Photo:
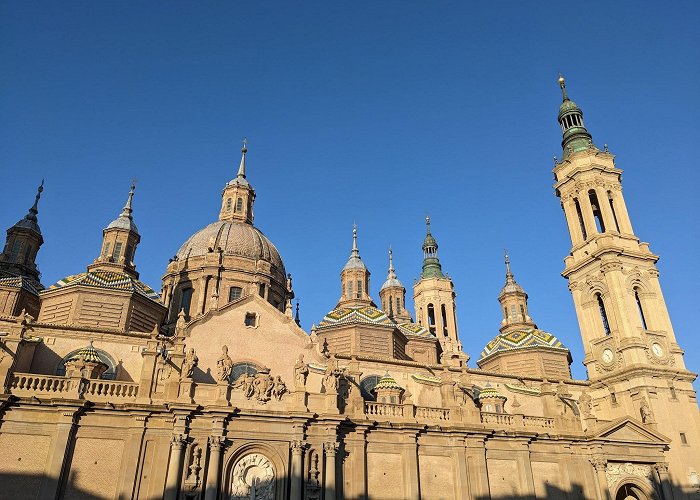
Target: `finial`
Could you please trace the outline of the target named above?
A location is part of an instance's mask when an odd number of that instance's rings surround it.
[[[246,177],[245,170],[245,161],[247,150],[247,145],[248,141],[246,136],[243,140],[242,143],[242,150],[241,148],[242,155],[237,176],[240,177],[244,178]]]
[[[425,219],[427,228],[427,234],[430,234],[430,217],[428,216],[427,215]]]
[[[562,91],[563,101],[565,101],[569,100],[566,90],[565,80],[561,73],[559,73],[559,75],[558,82]]]
[[[132,202],[136,185],[136,179],[133,179],[131,183],[130,190],[128,196],[127,201],[120,216],[129,217],[127,218],[132,218]]]
[[[389,270],[390,272],[394,272],[395,270],[393,264],[393,254],[392,249],[390,244],[389,249]]]
[[[607,154],[609,151],[609,149],[607,144],[604,144],[604,150]]]
[[[558,159],[557,156],[553,156],[554,163],[555,167],[558,163]]]
[[[357,226],[354,222],[353,224],[353,246],[352,248],[353,252],[358,250],[357,245]]]
[[[504,249],[504,253],[505,263],[506,267],[507,275],[512,275],[510,267],[510,262],[509,257],[507,251],[507,249]]]
[[[43,178],[40,185],[37,189],[37,192],[34,203],[30,209],[28,214],[27,214],[26,218],[36,221],[36,216],[38,213],[38,203],[40,199],[41,195],[43,191],[44,180]]]
[[[296,301],[295,321],[297,325],[300,325],[299,302],[298,298]]]

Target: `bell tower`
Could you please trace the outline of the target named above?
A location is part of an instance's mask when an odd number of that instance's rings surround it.
[[[585,356],[583,362],[587,369],[595,409],[605,418],[632,417],[654,427],[671,439],[669,455],[673,480],[680,485],[688,484],[688,467],[700,469],[700,415],[692,382],[697,376],[685,369],[682,350],[677,342],[659,282],[658,257],[634,233],[623,195],[620,169],[615,165],[615,158],[606,145],[602,151],[595,146],[583,120],[583,112],[567,95],[564,78],[559,76],[562,98],[558,119],[563,135],[561,160],[554,160],[555,194],[560,198],[571,238],[571,247],[562,276],[568,280],[582,336]]]
[[[336,307],[350,307],[355,308],[369,306],[376,307],[369,294],[369,284],[370,273],[360,256],[359,250],[357,244],[357,226],[353,225],[353,243],[350,257],[341,271],[341,295]]]
[[[253,224],[254,215],[253,208],[255,197],[255,192],[253,188],[246,178],[246,167],[247,139],[244,139],[241,151],[242,155],[237,175],[234,179],[228,182],[224,188],[222,195],[222,205],[219,217],[219,220],[228,220],[244,222],[249,224]]]
[[[443,346],[447,343],[459,345],[457,331],[454,284],[450,278],[444,275],[438,256],[438,246],[437,242],[431,233],[430,218],[426,216],[426,235],[422,247],[424,257],[420,279],[414,283],[414,301],[416,312],[417,323],[426,328],[438,338]]]

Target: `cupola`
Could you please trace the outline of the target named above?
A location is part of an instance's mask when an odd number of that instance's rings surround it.
[[[389,267],[386,281],[382,285],[379,292],[382,309],[395,321],[411,321],[411,317],[405,306],[405,296],[406,292],[405,288],[397,276],[393,264],[393,253],[391,248],[389,248]]]
[[[574,152],[585,150],[592,146],[592,138],[584,125],[582,110],[578,107],[576,103],[570,100],[566,91],[565,78],[560,75],[558,80],[562,93],[563,102],[560,107],[558,117],[558,121],[562,129],[563,136],[562,145],[565,157]]]
[[[376,307],[369,295],[369,281],[370,273],[360,256],[359,250],[357,244],[357,226],[353,225],[353,242],[350,256],[343,268],[341,272],[341,296],[336,307],[358,307],[369,306]]]

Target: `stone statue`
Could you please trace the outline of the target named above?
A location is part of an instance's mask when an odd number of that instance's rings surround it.
[[[578,406],[580,411],[584,418],[592,417],[592,404],[590,395],[584,391],[580,396],[578,400]]]
[[[194,348],[190,348],[186,353],[182,367],[181,374],[181,378],[186,379],[191,379],[193,375],[194,368],[198,365],[198,358],[195,352]]]
[[[640,406],[640,410],[641,418],[643,423],[653,423],[653,418],[652,414],[651,409],[646,398],[643,398]]]
[[[309,371],[308,367],[304,361],[304,357],[303,354],[300,354],[294,366],[295,388],[298,389],[305,389],[306,383],[307,378]]]
[[[231,374],[233,364],[232,360],[228,354],[228,349],[225,344],[222,348],[222,355],[218,358],[217,363],[217,381],[228,381]]]
[[[339,368],[333,368],[330,363],[324,372],[323,383],[326,393],[337,393],[339,384],[339,378],[342,372]]]
[[[278,401],[281,400],[283,394],[287,392],[287,389],[285,384],[282,380],[279,375],[275,378],[272,389],[272,394]]]

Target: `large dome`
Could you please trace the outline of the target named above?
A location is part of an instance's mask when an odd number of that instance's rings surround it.
[[[190,237],[180,248],[176,254],[177,259],[181,260],[207,254],[210,248],[222,248],[225,254],[269,262],[284,274],[284,265],[278,251],[272,242],[259,230],[250,224],[237,221],[217,221],[200,230]]]

